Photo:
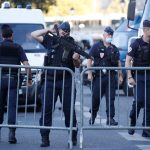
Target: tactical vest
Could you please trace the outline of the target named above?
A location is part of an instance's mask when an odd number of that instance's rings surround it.
[[[143,67],[146,66],[144,67],[149,66],[150,66],[150,45],[146,44],[148,45],[140,45],[140,39],[137,39],[137,41],[139,45],[139,46],[135,54],[133,61],[133,66],[139,67],[137,66],[141,67],[139,66]]]
[[[7,64],[16,65],[20,65],[19,55],[19,51],[15,44],[11,42],[3,42],[1,43],[0,44],[0,64]],[[18,73],[18,69],[16,68],[11,68],[11,76],[12,74],[15,75]],[[9,68],[5,68],[7,67],[3,68],[2,69],[2,73],[5,74],[9,74]]]
[[[46,61],[45,66],[61,67],[67,67],[73,70],[74,70],[74,67],[72,58],[73,52],[68,50],[62,45],[61,44],[58,40],[55,40],[55,39],[48,36],[47,39],[46,48],[48,49],[47,56],[45,58]],[[70,41],[74,39],[72,37],[68,37],[68,38]]]
[[[51,48],[51,52],[47,54],[48,63],[47,66],[60,67],[67,67],[71,69],[73,69],[71,68],[75,66],[73,64],[72,57],[73,53],[71,51],[67,54],[67,58],[65,59],[62,58],[62,57],[64,53],[64,49],[60,46],[56,47],[58,48],[52,49]]]
[[[64,53],[64,48],[59,44],[58,46],[58,44],[54,42],[55,43],[50,43],[53,45],[49,45],[47,56],[47,65],[45,66],[58,67],[66,67],[74,71],[75,71],[75,67],[74,66],[72,57],[73,53],[72,51],[69,52],[66,59],[64,59],[62,58]],[[56,73],[56,81],[57,79],[59,80],[63,80],[63,73],[65,73],[61,70],[57,70]],[[48,70],[48,78],[51,80],[53,80],[55,72],[54,70]],[[70,72],[69,74],[66,70],[65,75],[66,79],[67,77],[71,77]]]
[[[119,52],[116,46],[112,44],[111,47],[110,61],[111,66],[113,67],[117,67],[118,65],[119,56]]]
[[[98,56],[95,58],[94,65],[95,66],[107,67],[111,66],[113,67],[118,66],[119,54],[118,50],[117,49],[114,45],[111,45],[111,49],[110,46],[108,51],[107,49],[104,45],[102,41],[101,40],[98,46],[98,54],[95,54]],[[104,57],[100,57],[101,54],[104,54]]]

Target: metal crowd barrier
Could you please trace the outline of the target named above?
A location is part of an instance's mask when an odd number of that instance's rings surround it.
[[[59,68],[60,67],[38,67],[32,66],[10,65],[2,65],[1,63],[0,68],[0,98],[2,98],[1,95],[1,77],[3,76],[2,71],[3,68],[8,68],[9,70],[9,74],[5,75],[9,78],[8,85],[8,89],[7,100],[6,98],[7,103],[6,107],[7,111],[5,111],[4,120],[3,124],[0,124],[0,129],[1,127],[16,128],[22,128],[41,129],[62,130],[67,130],[69,134],[69,138],[68,142],[70,150],[72,147],[72,130],[76,130],[76,129],[73,125],[73,117],[74,99],[75,79],[73,71],[67,68],[63,67]],[[64,79],[65,73],[69,73],[71,76],[72,80],[71,99],[70,120],[70,127],[66,127],[62,124],[64,124],[64,120],[63,109],[59,109],[63,111],[61,111],[60,116],[58,121],[62,120],[61,121],[60,127],[58,124],[54,123],[56,121],[54,112],[55,108],[54,105],[53,105],[52,120],[52,126],[48,127],[49,126],[40,126],[39,124],[39,120],[41,113],[36,109],[40,107],[40,83],[41,79],[40,78],[42,72],[46,80],[48,78],[47,73],[48,70],[53,70],[54,72],[54,78],[53,83],[55,87],[56,81],[56,72],[59,71],[63,71],[62,100],[62,106],[64,101],[63,97],[64,87],[65,77]],[[18,73],[17,77],[15,77],[17,81],[17,90],[16,111],[16,125],[8,124],[8,112],[10,111],[8,105],[9,107],[9,100],[8,102],[9,94],[10,80],[13,76],[14,77],[11,73],[13,68],[17,68],[18,72]],[[28,80],[28,77],[26,73],[25,74],[25,69],[29,69],[27,68],[31,68],[33,74],[32,75],[33,79],[32,80],[32,86],[26,86],[26,80]],[[53,89],[53,103],[54,104],[54,99],[55,89]],[[33,116],[31,116],[30,106],[33,110]],[[45,122],[44,116],[43,118],[42,122]],[[45,110],[45,106],[43,108],[43,113]],[[20,109],[22,110],[20,111],[19,112],[20,107],[24,107]],[[44,99],[44,103],[45,105],[45,100]],[[22,79],[22,75],[23,73],[23,77]]]
[[[81,122],[80,131],[80,148],[84,148],[84,142],[85,138],[84,136],[85,130],[124,130],[133,129],[137,130],[144,129],[150,129],[150,126],[146,126],[146,121],[147,113],[141,115],[145,115],[145,121],[144,119],[145,125],[144,126],[140,125],[142,124],[141,122],[136,124],[136,126],[131,127],[130,124],[129,116],[132,104],[134,100],[134,97],[129,95],[128,92],[129,88],[133,88],[132,89],[134,93],[134,88],[128,86],[128,83],[126,87],[127,94],[126,92],[125,102],[124,100],[123,102],[122,94],[125,94],[121,92],[122,90],[119,84],[116,80],[116,86],[115,105],[115,109],[116,107],[115,113],[115,117],[114,117],[118,123],[118,125],[116,126],[111,126],[110,124],[106,125],[106,118],[107,118],[105,110],[102,105],[99,106],[99,110],[94,124],[90,124],[87,120],[87,116],[89,116],[88,120],[92,114],[88,110],[92,108],[92,86],[93,82],[92,81],[88,83],[89,89],[88,95],[87,97],[87,92],[84,90],[87,90],[87,84],[86,86],[84,85],[85,81],[85,78],[87,78],[87,73],[89,70],[94,71],[92,72],[98,71],[100,76],[102,75],[102,70],[104,69],[108,71],[108,76],[109,82],[108,80],[109,88],[109,94],[110,92],[110,84],[112,81],[110,74],[111,70],[115,70],[116,72],[116,79],[117,79],[119,75],[118,70],[126,71],[129,70],[135,71],[135,77],[136,77],[139,71],[144,70],[144,74],[146,78],[148,70],[150,73],[150,67],[143,67],[145,68],[135,67],[128,68],[122,67],[96,67],[92,67],[86,69],[81,72],[81,76],[80,93],[80,111],[81,109],[80,116],[80,124]],[[100,98],[100,104],[102,101],[106,102],[106,97],[102,96],[104,98]],[[120,109],[121,103],[123,103],[126,105],[123,109]],[[144,86],[145,92],[144,94],[146,98],[146,79],[145,80],[145,88]],[[102,79],[100,79],[100,89],[104,87],[101,86]],[[144,109],[146,109],[146,99],[144,100],[145,102]],[[86,102],[90,99],[90,104]],[[138,117],[136,112],[136,117],[138,122]],[[101,91],[99,91],[100,97],[101,97]],[[109,104],[110,104],[110,94],[109,96]],[[125,81],[127,83],[127,78]],[[137,104],[136,106],[136,111],[137,109]],[[109,109],[110,109],[110,105],[109,105]],[[124,118],[123,120],[120,118]]]

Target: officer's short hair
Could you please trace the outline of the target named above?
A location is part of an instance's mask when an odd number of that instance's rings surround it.
[[[112,28],[108,26],[108,27],[105,28],[104,31],[109,34],[112,35],[113,35],[114,32]]]
[[[65,32],[70,32],[70,26],[69,22],[65,21],[67,22],[62,22],[64,23],[60,24],[58,28],[64,31]]]
[[[148,20],[144,20],[143,23],[143,27],[149,27],[150,29],[150,21]]]
[[[2,37],[5,38],[11,37],[13,33],[13,31],[9,25],[7,24],[3,24],[1,27],[1,29]]]

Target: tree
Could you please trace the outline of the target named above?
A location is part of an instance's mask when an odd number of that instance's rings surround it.
[[[29,1],[21,0],[9,0],[9,1],[13,7],[15,7],[19,4],[23,5],[21,6],[24,7],[29,3],[31,3],[33,7],[41,9],[43,12],[47,13],[49,9],[49,6],[52,5],[56,5],[56,0],[27,0]],[[4,2],[6,0],[0,0],[0,4]]]
[[[103,9],[107,9],[110,4],[112,0],[101,0],[101,6],[99,6]]]
[[[107,9],[107,13],[113,13],[111,12],[118,13],[119,13],[123,12],[121,13],[125,12],[124,13],[128,10],[127,9],[128,0],[124,0],[124,4],[122,3],[123,4],[122,6],[120,2],[122,1],[120,0],[113,0],[112,2]],[[122,11],[122,9],[123,9],[123,10]]]
[[[92,1],[90,0],[56,0],[56,6],[53,5],[49,6],[49,11],[48,15],[51,16],[59,16],[74,15],[81,15],[88,14],[92,12],[92,7],[91,9]],[[71,8],[74,8],[74,14],[71,14]]]

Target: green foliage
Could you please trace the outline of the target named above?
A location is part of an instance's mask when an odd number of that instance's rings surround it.
[[[47,15],[54,16],[58,16],[75,15],[87,15],[92,13],[93,11],[97,13],[103,13],[122,12],[126,12],[127,8],[127,6],[128,0],[125,0],[125,5],[121,7],[120,2],[120,0],[112,0],[110,5],[109,6],[106,10],[100,10],[100,2],[104,2],[102,0],[26,0],[28,1],[22,0],[9,0],[12,6],[15,7],[16,7],[17,4],[22,4],[23,7],[25,7],[27,3],[31,3],[33,7],[33,8],[37,8],[41,9],[44,13],[47,13]],[[93,9],[93,4],[91,4],[95,1],[96,1],[96,10]],[[70,12],[71,8],[75,9],[74,10],[74,12]],[[0,0],[0,4],[5,1],[6,0]]]
[[[47,15],[52,16],[58,16],[75,15],[87,15],[93,13],[100,13],[104,14],[109,13],[116,12],[118,13],[123,12],[125,13],[127,9],[128,0],[125,0],[125,4],[124,6],[120,5],[120,0],[112,0],[109,6],[106,10],[102,10],[100,7],[100,3],[104,2],[102,1],[104,0],[56,0],[56,6],[49,6],[49,11]],[[96,6],[94,10],[93,6],[93,2],[96,2]],[[72,15],[70,9],[73,8],[74,8],[74,12]]]
[[[53,16],[57,15],[58,16],[74,15],[81,15],[86,14],[90,12],[91,12],[92,8],[91,7],[92,1],[90,0],[56,0],[56,6],[51,6],[49,7],[49,11],[48,15]],[[71,10],[72,7],[74,10],[74,12],[69,11]]]
[[[25,8],[26,4],[31,3],[33,7],[37,8],[42,9],[43,12],[47,13],[49,9],[49,5],[55,5],[56,3],[56,1],[54,0],[26,0],[28,1],[22,0],[9,0],[9,1],[13,7],[15,7],[19,4],[21,4],[23,8],[24,6]],[[7,0],[0,0],[0,4],[5,1]]]
[[[125,0],[125,2],[122,6],[120,3],[120,0],[113,0],[111,4],[109,6],[107,10],[108,13],[114,12],[115,13],[121,13],[122,12],[123,13],[127,11],[127,7],[129,0]]]

